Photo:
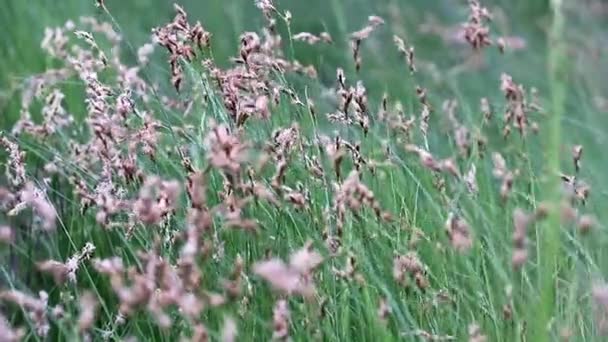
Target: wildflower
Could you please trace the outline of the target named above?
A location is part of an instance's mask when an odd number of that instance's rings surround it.
[[[81,294],[79,300],[80,314],[78,320],[79,331],[83,332],[88,331],[93,326],[95,319],[98,303],[94,295],[90,292],[86,292]]]
[[[192,341],[195,342],[205,342],[209,341],[209,335],[207,330],[205,326],[204,325],[199,323],[199,324],[194,325],[192,331],[193,329]]]
[[[298,142],[300,138],[300,131],[299,127],[297,123],[293,123],[289,128],[284,128],[273,131],[273,140],[274,146],[276,153],[282,155],[286,155],[292,151]]]
[[[9,213],[9,216],[17,214],[22,208],[27,206],[32,208],[37,217],[41,222],[42,230],[49,231],[55,230],[57,213],[53,205],[44,198],[45,194],[32,183],[28,182],[21,191],[19,195],[21,202],[16,205]]]
[[[460,172],[458,168],[453,159],[449,158],[441,160],[437,160],[433,155],[424,149],[412,144],[405,145],[405,150],[409,152],[413,152],[419,156],[421,165],[429,169],[434,172],[445,172],[452,175],[456,177],[460,177]]]
[[[416,67],[414,61],[414,46],[407,46],[404,40],[395,34],[393,37],[393,41],[401,55],[405,58],[411,74],[416,73]]]
[[[25,335],[25,330],[21,328],[12,328],[4,315],[0,314],[0,336],[3,336],[5,342],[17,342],[22,340]]]
[[[308,297],[312,296],[315,290],[312,278],[312,271],[319,266],[323,259],[318,253],[312,250],[310,243],[291,255],[289,265],[278,259],[272,259],[256,263],[253,268],[254,272],[267,281],[276,289],[284,292],[288,294],[299,294]]]
[[[56,284],[60,285],[68,281],[72,283],[76,283],[76,272],[82,263],[84,261],[90,259],[96,247],[91,242],[87,242],[81,251],[77,252],[64,263],[53,260],[48,260],[38,263],[37,266],[40,271],[51,273]]]
[[[276,10],[273,4],[273,0],[255,0],[255,6],[265,12],[268,11],[274,11]]]
[[[382,297],[379,302],[379,306],[377,311],[378,317],[379,318],[381,322],[386,323],[389,316],[390,316],[391,312],[391,308],[388,304],[386,298]]]
[[[196,44],[199,50],[210,45],[211,33],[204,29],[199,21],[197,21],[194,26],[191,26],[187,36],[190,42]]]
[[[471,249],[473,244],[471,230],[467,222],[463,219],[452,213],[450,213],[446,222],[446,229],[451,243],[454,248],[459,252],[465,252]]]
[[[169,63],[171,70],[171,82],[178,92],[181,88],[183,77],[183,69],[179,60],[182,58],[188,61],[192,61],[195,56],[195,51],[193,44],[200,49],[209,45],[211,35],[203,29],[202,25],[198,22],[193,26],[188,22],[186,12],[179,5],[175,4],[174,6],[176,13],[173,21],[161,27],[154,28],[153,32],[156,42],[167,49],[169,53]]]
[[[588,184],[583,181],[578,179],[576,176],[572,175],[561,174],[560,177],[562,180],[563,188],[566,195],[570,200],[580,200],[584,205],[589,195],[591,190]]]
[[[494,164],[493,174],[495,178],[502,180],[500,191],[501,199],[506,200],[510,194],[513,186],[514,179],[518,172],[517,170],[511,171],[506,167],[506,162],[501,154],[497,152],[492,154],[493,165]]]
[[[282,299],[277,301],[274,307],[273,312],[273,340],[288,340],[289,336],[289,331],[290,319],[291,315],[289,309],[288,304],[286,300]]]
[[[39,270],[43,272],[47,272],[52,274],[56,284],[60,284],[64,283],[67,279],[68,274],[69,272],[68,268],[65,264],[58,261],[52,260],[45,260],[47,261],[39,262],[37,266]]]
[[[234,175],[239,171],[247,156],[247,146],[241,142],[239,137],[231,132],[227,126],[224,125],[212,126],[212,127],[204,142],[206,148],[208,152],[208,157],[209,161],[213,167],[222,170],[227,173]]]
[[[96,41],[91,33],[84,31],[80,31],[78,30],[73,33],[78,37],[78,38],[83,40],[90,46],[92,50],[97,52],[98,56],[97,57],[100,62],[105,66],[109,65],[108,64],[108,59],[103,51],[98,45]]]
[[[246,219],[241,216],[244,207],[251,199],[251,197],[237,198],[234,192],[230,192],[224,199],[223,203],[217,206],[216,209],[223,217],[226,221],[225,222],[226,227],[239,227],[245,230],[254,231],[257,229],[257,222],[254,220]]]
[[[96,33],[100,33],[104,35],[114,46],[118,45],[123,38],[113,29],[113,25],[107,22],[101,22],[103,23],[98,22],[96,18],[84,16],[85,17],[80,17],[80,22],[85,25],[90,27],[91,31]]]
[[[174,210],[177,203],[180,190],[180,184],[176,181],[166,181],[154,176],[148,176],[145,181],[139,192],[139,196],[133,204],[133,211],[138,218],[145,224],[157,224],[161,222],[162,218]]]
[[[285,190],[284,199],[288,202],[292,204],[297,208],[301,210],[306,209],[310,200],[309,195],[306,191],[298,191],[284,186],[282,190]]]
[[[224,319],[224,324],[222,330],[221,341],[224,342],[232,342],[236,341],[236,338],[238,334],[237,327],[235,320],[231,317],[227,315]]]
[[[476,168],[475,164],[471,164],[469,171],[467,172],[463,178],[464,181],[466,186],[469,193],[474,195],[478,193],[478,187],[476,179]]]
[[[0,292],[0,300],[11,302],[21,307],[29,316],[33,323],[36,330],[36,334],[41,337],[46,337],[50,329],[47,313],[47,308],[48,294],[44,291],[40,291],[38,298],[29,295],[17,290],[11,290]]]
[[[489,36],[489,27],[485,26],[485,22],[490,21],[492,17],[487,8],[481,6],[477,0],[469,0],[469,5],[470,13],[467,24],[466,22],[463,27],[464,31],[464,37],[469,44],[476,50],[492,44],[492,42]]]
[[[10,182],[13,187],[18,188],[24,184],[26,180],[25,160],[26,154],[19,149],[18,145],[7,138],[6,136],[2,135],[0,138],[0,145],[9,153],[8,160],[6,167],[5,173]]]
[[[416,252],[411,251],[404,255],[396,255],[393,260],[393,277],[400,285],[407,285],[407,276],[408,274],[415,280],[416,284],[421,290],[425,290],[428,286],[428,281],[425,276],[426,270],[425,271],[426,266],[421,262]]]
[[[368,24],[362,29],[351,34],[351,45],[353,58],[355,62],[355,66],[357,71],[359,71],[361,67],[362,61],[360,54],[360,49],[362,41],[368,38],[372,32],[380,26],[384,24],[384,20],[377,16],[369,16],[368,19]]]
[[[379,219],[389,219],[391,215],[387,212],[383,212],[379,203],[376,199],[373,192],[364,184],[360,180],[358,171],[353,170],[348,177],[342,184],[336,187],[333,208],[337,214],[338,220],[337,225],[340,230],[345,221],[347,211],[349,211],[358,217],[359,211],[366,206],[371,208]]]
[[[40,46],[49,56],[54,57],[60,59],[65,59],[68,55],[67,46],[69,42],[69,38],[65,34],[66,30],[69,30],[68,25],[64,26],[66,27],[45,28],[44,33],[44,37],[42,41]]]
[[[501,84],[500,89],[504,94],[507,101],[507,107],[504,116],[504,126],[503,131],[505,138],[510,131],[510,125],[512,122],[519,131],[521,136],[525,133],[528,127],[529,123],[528,113],[536,107],[528,105],[523,86],[514,82],[511,76],[503,73],[501,76]]]
[[[529,226],[535,218],[525,213],[521,208],[516,208],[513,213],[513,222],[514,228],[512,240],[513,241],[512,264],[515,269],[521,268],[528,258],[527,241],[527,230]]]
[[[587,233],[596,226],[597,222],[594,216],[589,214],[584,214],[586,215],[583,215],[579,218],[577,223],[579,231],[582,235]]]
[[[338,137],[332,140],[332,139],[326,136],[319,136],[318,142],[324,150],[326,154],[332,162],[333,167],[337,178],[340,179],[341,177],[341,170],[340,166],[343,160],[346,153],[346,147],[342,144],[342,140]]]

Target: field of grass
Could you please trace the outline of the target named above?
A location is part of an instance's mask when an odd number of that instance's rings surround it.
[[[608,239],[607,229],[608,161],[604,148],[608,142],[608,4],[599,0],[507,0],[501,1],[429,0],[177,0],[181,8],[166,0],[90,0],[36,1],[4,0],[0,7],[0,163],[0,341],[37,340],[348,341],[604,341],[608,332]]]

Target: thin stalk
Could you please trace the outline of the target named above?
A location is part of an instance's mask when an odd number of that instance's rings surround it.
[[[547,168],[546,200],[552,204],[548,219],[541,228],[539,236],[539,280],[540,302],[538,306],[539,311],[533,325],[531,341],[551,341],[551,330],[549,326],[553,318],[557,304],[555,284],[557,276],[560,250],[560,220],[559,207],[560,203],[559,178],[560,163],[561,119],[564,113],[567,81],[567,75],[565,43],[563,39],[565,20],[562,7],[563,0],[551,0],[551,6],[553,18],[549,39],[548,58],[548,68],[551,97],[551,114],[548,125],[546,144]]]

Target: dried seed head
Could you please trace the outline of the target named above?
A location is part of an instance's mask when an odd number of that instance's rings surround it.
[[[493,165],[494,163],[493,175],[502,181],[500,189],[500,194],[503,201],[507,199],[510,194],[512,189],[515,176],[518,174],[518,170],[512,171],[509,170],[506,165],[506,162],[500,153],[494,152],[492,155]]]
[[[80,296],[79,303],[80,311],[80,315],[78,319],[78,324],[80,332],[84,332],[89,330],[94,325],[95,319],[98,303],[94,295],[90,292],[86,292]]]
[[[490,104],[488,99],[484,97],[480,101],[480,107],[481,111],[484,116],[484,120],[488,122],[492,119],[493,110]]]
[[[404,255],[396,255],[393,261],[393,276],[396,281],[403,286],[407,286],[408,279],[407,274],[414,280],[419,289],[424,290],[430,285],[425,275],[425,265],[420,261],[416,252],[409,252]]]
[[[256,263],[253,268],[254,273],[265,279],[276,289],[288,294],[298,294],[307,297],[311,297],[315,292],[314,283],[312,277],[312,272],[323,260],[321,256],[316,252],[312,250],[310,244],[291,255],[289,266],[279,259],[272,259]]]
[[[583,149],[582,145],[574,145],[572,149],[572,154],[574,166],[577,173],[580,171],[581,164],[580,161],[582,156],[583,150]]]
[[[289,340],[289,328],[291,319],[291,315],[289,310],[288,301],[284,300],[277,301],[273,310],[273,340]]]
[[[53,231],[56,227],[56,223],[57,213],[54,207],[47,199],[44,191],[38,188],[33,183],[27,182],[20,194],[21,202],[24,206],[28,206],[32,208],[37,217],[41,222],[42,229],[46,231]]]
[[[393,41],[402,57],[404,57],[411,73],[415,73],[417,69],[416,69],[414,61],[414,50],[415,50],[413,46],[406,46],[405,41],[395,34],[393,37]]]
[[[479,2],[475,0],[469,0],[469,11],[470,9],[469,20],[463,26],[465,40],[476,50],[483,48],[492,44],[492,40],[490,38],[490,31],[488,26],[486,26],[486,22],[490,21],[492,17],[487,8],[481,6]]]
[[[527,249],[514,249],[512,255],[512,264],[514,269],[519,269],[524,265],[528,258],[528,253]]]
[[[386,298],[382,297],[380,299],[377,313],[379,318],[381,322],[386,323],[392,311],[390,306],[389,306]]]
[[[377,16],[369,16],[368,19],[368,23],[365,27],[358,31],[351,33],[351,46],[353,58],[355,62],[355,66],[357,71],[359,71],[361,67],[362,61],[360,54],[360,49],[362,41],[368,38],[373,31],[378,27],[384,24],[384,20]]]
[[[22,328],[14,328],[10,326],[8,321],[4,315],[0,314],[0,336],[3,336],[5,342],[15,342],[22,341],[25,335],[26,331]]]
[[[309,274],[320,265],[323,261],[323,257],[317,252],[312,249],[312,243],[309,242],[302,248],[291,255],[290,260],[290,266],[301,274]]]
[[[506,45],[506,43],[503,37],[501,37],[497,39],[497,46],[501,54],[504,54]]]
[[[459,217],[453,213],[450,213],[447,220],[445,225],[451,244],[456,251],[461,252],[467,252],[472,248],[473,242],[471,230],[467,222],[463,218]]]
[[[580,217],[577,224],[579,232],[582,234],[585,234],[591,231],[596,225],[597,220],[596,219],[593,215],[589,214],[585,214]]]
[[[468,328],[469,336],[469,342],[485,342],[487,341],[487,337],[483,334],[479,325],[475,323],[471,323]]]
[[[0,242],[7,244],[13,243],[14,239],[14,233],[11,227],[2,225],[0,225]]]
[[[479,192],[478,187],[476,179],[476,168],[475,164],[471,164],[469,171],[467,172],[463,178],[464,181],[468,191],[470,194],[475,195]]]
[[[533,223],[536,217],[525,213],[521,208],[516,208],[513,213],[513,222],[514,228],[512,240],[513,241],[512,264],[515,269],[521,268],[528,258],[527,241],[527,230],[529,225]]]
[[[307,43],[311,45],[314,45],[320,42],[330,44],[333,42],[331,37],[327,32],[323,32],[318,35],[318,36],[308,32],[302,32],[297,34],[293,35],[292,39],[296,41],[302,41]]]
[[[9,154],[5,173],[11,184],[15,188],[20,188],[26,182],[27,176],[26,177],[25,160],[26,156],[25,152],[21,151],[17,143],[13,142],[5,136],[3,134],[0,138],[0,146],[4,148]]]

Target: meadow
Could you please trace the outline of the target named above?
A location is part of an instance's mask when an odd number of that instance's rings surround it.
[[[311,341],[604,341],[608,332],[608,238],[606,230],[607,169],[608,117],[607,55],[608,5],[604,1],[346,0],[177,0],[68,0],[55,2],[6,0],[0,6],[0,162],[0,341],[176,341]]]

